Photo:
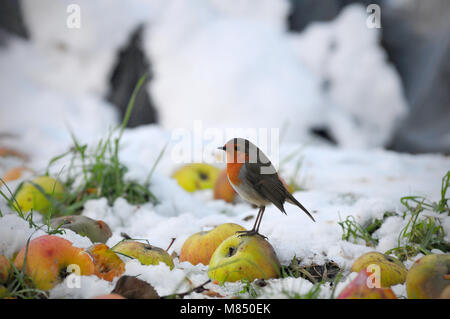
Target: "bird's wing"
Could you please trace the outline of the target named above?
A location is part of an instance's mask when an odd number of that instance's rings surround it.
[[[245,174],[247,182],[254,188],[259,195],[271,202],[281,211],[284,213],[286,213],[283,206],[287,195],[286,193],[287,191],[279,179],[278,175],[274,169],[275,173],[261,174],[261,164],[253,163],[246,162],[245,164],[246,174]],[[269,167],[268,172],[273,171]],[[270,161],[267,165],[271,165]]]

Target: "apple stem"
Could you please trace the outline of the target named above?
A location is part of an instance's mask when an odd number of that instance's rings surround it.
[[[127,240],[131,240],[132,239],[131,236],[130,236],[127,234],[123,232],[122,231],[120,235],[123,237],[123,238]]]
[[[166,249],[165,251],[168,252],[168,251],[173,244],[176,239],[177,238],[171,238],[171,241],[169,245]]]

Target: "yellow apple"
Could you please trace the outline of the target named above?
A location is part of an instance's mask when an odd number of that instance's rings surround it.
[[[226,223],[220,225],[209,231],[203,231],[192,235],[185,241],[181,250],[179,258],[180,262],[187,261],[194,265],[201,263],[205,265],[208,265],[212,256],[216,249],[224,240],[233,235],[238,231],[243,231],[247,230],[238,224],[230,223]]]
[[[92,257],[95,268],[95,273],[98,277],[108,281],[112,281],[116,277],[122,275],[125,271],[125,264],[116,253],[115,253],[106,245],[102,243],[91,246],[86,250],[88,254]]]
[[[373,264],[379,266],[380,270],[380,279],[382,287],[388,287],[399,284],[403,284],[406,279],[407,269],[400,261],[393,257],[377,252],[368,252],[368,253],[361,255],[353,264],[351,268],[352,272],[359,272],[364,269],[367,270],[367,267]]]
[[[114,252],[137,259],[144,265],[156,265],[163,261],[167,265],[172,269],[174,268],[174,264],[172,258],[166,251],[161,248],[147,244],[131,240],[127,240],[120,242],[112,248]]]
[[[337,299],[398,299],[394,293],[391,288],[385,288],[369,287],[368,283],[372,280],[369,278],[370,274],[364,269],[359,272],[357,277],[347,285],[344,289],[339,295]]]
[[[264,238],[258,235],[250,236],[240,236],[236,234],[224,240],[214,253],[210,259],[208,274],[211,279],[220,283],[226,282],[233,282],[245,279],[249,281],[256,279],[262,279],[277,278],[280,273],[280,264],[273,248]]]
[[[450,254],[432,254],[430,255],[426,255],[415,262],[408,272],[406,280],[406,287],[408,298],[413,299],[432,299],[439,298],[446,288],[450,286]]]
[[[172,176],[172,177],[176,179],[179,185],[184,189],[189,192],[193,192],[197,190],[208,189],[213,188],[215,182],[221,170],[214,166],[208,164],[200,163],[193,163],[185,165],[176,171]]]
[[[15,267],[21,270],[24,265],[25,255],[27,252],[26,259],[25,273],[31,277],[36,287],[43,290],[49,290],[64,279],[68,274],[68,267],[71,266],[75,269],[80,269],[79,275],[90,275],[94,274],[95,267],[91,258],[84,250],[73,246],[71,242],[61,237],[50,235],[43,235],[30,241],[28,247],[28,251],[26,245],[18,254],[14,262]]]
[[[34,179],[30,182],[24,182],[15,197],[17,202],[13,205],[17,208],[17,204],[23,212],[27,212],[31,210],[37,211],[43,214],[47,214],[50,207],[50,202],[47,198],[53,198],[60,201],[64,196],[64,188],[62,184],[53,178],[46,176],[42,176]],[[34,185],[35,183],[39,188]]]

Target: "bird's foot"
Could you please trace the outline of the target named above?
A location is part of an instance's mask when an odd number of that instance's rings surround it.
[[[239,237],[244,236],[252,236],[257,235],[263,238],[263,239],[267,239],[267,237],[263,235],[256,231],[256,230],[253,229],[249,231],[239,231],[235,232],[237,233]]]

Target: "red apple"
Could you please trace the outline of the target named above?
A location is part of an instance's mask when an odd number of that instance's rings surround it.
[[[434,299],[439,298],[444,292],[444,290],[450,286],[450,254],[430,254],[421,258],[415,262],[408,272],[406,279],[406,286],[408,298],[413,299]]]
[[[233,202],[237,193],[236,192],[231,185],[228,179],[226,169],[221,171],[215,182],[213,192],[213,198],[216,199],[221,199],[225,201],[230,203]]]
[[[25,273],[32,278],[36,287],[43,290],[49,290],[59,283],[68,275],[67,271],[67,267],[73,265],[78,266],[80,271],[79,275],[90,275],[94,274],[95,268],[91,257],[82,249],[73,246],[71,242],[61,237],[50,235],[43,235],[30,241],[28,247],[23,247],[16,257],[14,264],[19,270],[23,269],[26,251],[27,252],[26,261]]]
[[[179,258],[180,262],[187,261],[194,265],[201,263],[205,265],[208,265],[212,256],[216,249],[224,240],[233,235],[238,231],[245,231],[245,228],[237,224],[231,223],[226,223],[220,225],[209,231],[203,231],[192,235],[185,241],[181,250]]]
[[[398,299],[394,293],[391,288],[383,288],[369,287],[369,283],[371,282],[371,274],[367,273],[365,268],[358,273],[357,277],[346,286],[343,291],[339,294],[338,299]]]

